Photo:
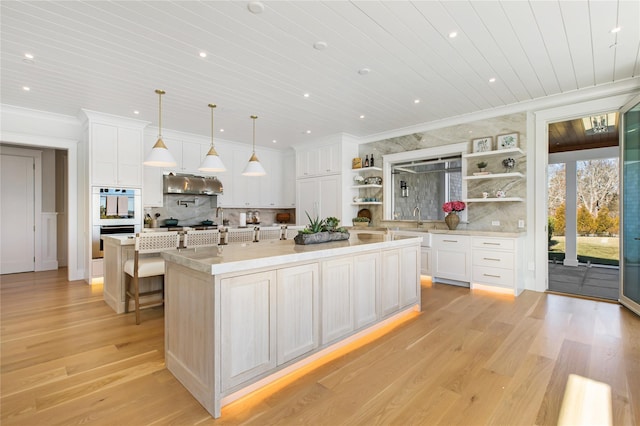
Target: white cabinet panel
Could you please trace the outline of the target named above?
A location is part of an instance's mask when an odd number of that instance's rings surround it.
[[[353,260],[350,258],[325,261],[322,265],[322,342],[324,344],[333,341],[350,333],[354,329],[353,314]]]
[[[336,217],[341,219],[341,200],[340,175],[331,175],[329,176],[317,177],[297,180],[296,201],[296,211],[297,224],[304,225],[308,223],[306,212],[313,218],[318,217],[322,218],[331,217]]]
[[[100,185],[140,187],[142,183],[142,130],[125,128],[107,124],[91,123],[90,128],[92,167],[92,185]]]
[[[221,280],[221,307],[222,389],[226,390],[271,369],[276,366],[276,346],[275,337],[276,311],[275,307],[276,287],[276,271],[269,271],[228,278]]]
[[[471,281],[471,244],[469,236],[450,234],[433,234],[433,251],[434,255],[433,268],[433,275],[435,279],[441,278],[465,282]]]
[[[397,250],[386,250],[382,252],[382,268],[381,291],[381,311],[383,317],[394,312],[399,308],[400,259],[400,252]]]
[[[318,335],[318,320],[319,310],[318,287],[318,263],[280,269],[277,272],[277,360],[278,366],[318,347],[319,342]]]
[[[341,173],[341,144],[332,144],[317,147],[300,149],[296,152],[296,177],[303,178],[329,174]]]
[[[202,174],[198,170],[202,161],[201,152],[201,148],[203,144],[191,142],[183,141],[182,144],[182,165],[181,172],[185,173],[198,174]]]
[[[341,214],[341,200],[340,175],[333,175],[319,178],[319,187],[320,203],[319,210],[321,218],[334,217],[340,218]]]
[[[425,247],[421,248],[421,257],[420,270],[422,275],[430,275],[432,274],[431,269],[432,257],[430,248],[423,248]]]
[[[227,145],[216,144],[216,150],[227,170],[225,172],[213,174],[223,183],[223,195],[217,195],[217,206],[222,207],[229,207],[233,206],[235,189],[234,182],[236,173],[240,174],[234,169],[233,154],[233,149],[231,146]],[[207,145],[207,152],[209,148]]]
[[[375,322],[378,317],[378,297],[380,281],[380,254],[377,252],[355,256],[354,261],[353,278],[354,284],[353,288],[354,298],[354,316],[355,328],[358,329],[371,323]]]
[[[163,172],[161,168],[144,166],[143,171],[143,207],[163,207]]]
[[[296,189],[295,166],[295,156],[293,152],[288,152],[281,157],[283,162],[282,167],[282,196],[283,206],[289,208],[295,208],[296,204]]]
[[[234,194],[233,199],[235,207],[258,207],[260,200],[260,180],[264,177],[250,176],[243,176],[242,173],[251,156],[252,151],[251,148],[239,147],[234,147],[233,152]]]
[[[401,280],[399,286],[399,302],[401,308],[416,302],[420,296],[419,291],[420,286],[419,267],[419,247],[409,247],[401,249],[401,265],[400,274]]]

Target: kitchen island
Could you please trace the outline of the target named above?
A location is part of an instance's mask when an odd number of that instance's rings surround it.
[[[214,417],[220,417],[221,407],[327,354],[344,345],[420,308],[420,238],[385,235],[352,234],[349,240],[310,245],[295,245],[292,240],[277,240],[162,253],[165,260],[165,359],[167,367],[208,411]]]

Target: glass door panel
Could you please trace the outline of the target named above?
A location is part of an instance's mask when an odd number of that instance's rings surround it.
[[[640,96],[621,109],[622,120],[621,131],[622,192],[621,275],[620,302],[640,316],[640,220],[637,220],[640,216]]]

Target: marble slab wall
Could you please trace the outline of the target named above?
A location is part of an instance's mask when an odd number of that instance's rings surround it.
[[[372,153],[379,162],[383,155],[417,150],[464,142],[469,143],[469,152],[473,152],[471,139],[486,137],[493,137],[493,150],[497,150],[495,136],[517,132],[519,136],[518,145],[526,153],[527,139],[526,129],[527,120],[526,113],[518,113],[423,132],[382,140],[360,145],[359,153],[361,157]],[[470,203],[466,209],[467,221],[459,225],[458,229],[513,232],[522,231],[518,226],[518,220],[526,219],[526,178],[518,179],[499,179],[473,180],[466,181],[468,198],[482,198],[482,192],[488,192],[492,198],[498,190],[506,191],[506,197],[518,197],[524,200],[516,202],[498,202]],[[513,170],[526,174],[526,156],[502,155],[481,158],[489,164],[486,170],[496,173],[505,172],[501,161],[509,156],[517,162]],[[382,222],[383,209],[372,209],[374,225]],[[476,164],[480,159],[468,159],[467,170],[469,175],[478,170]],[[492,225],[492,221],[500,221],[500,226]],[[435,192],[431,202],[437,202]]]

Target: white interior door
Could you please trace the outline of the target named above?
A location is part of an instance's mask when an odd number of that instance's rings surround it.
[[[34,215],[35,211],[34,198],[35,193],[34,184],[34,157],[28,157],[2,154],[0,168],[0,274],[35,271],[35,244],[34,239],[35,235],[34,228],[35,222]]]

